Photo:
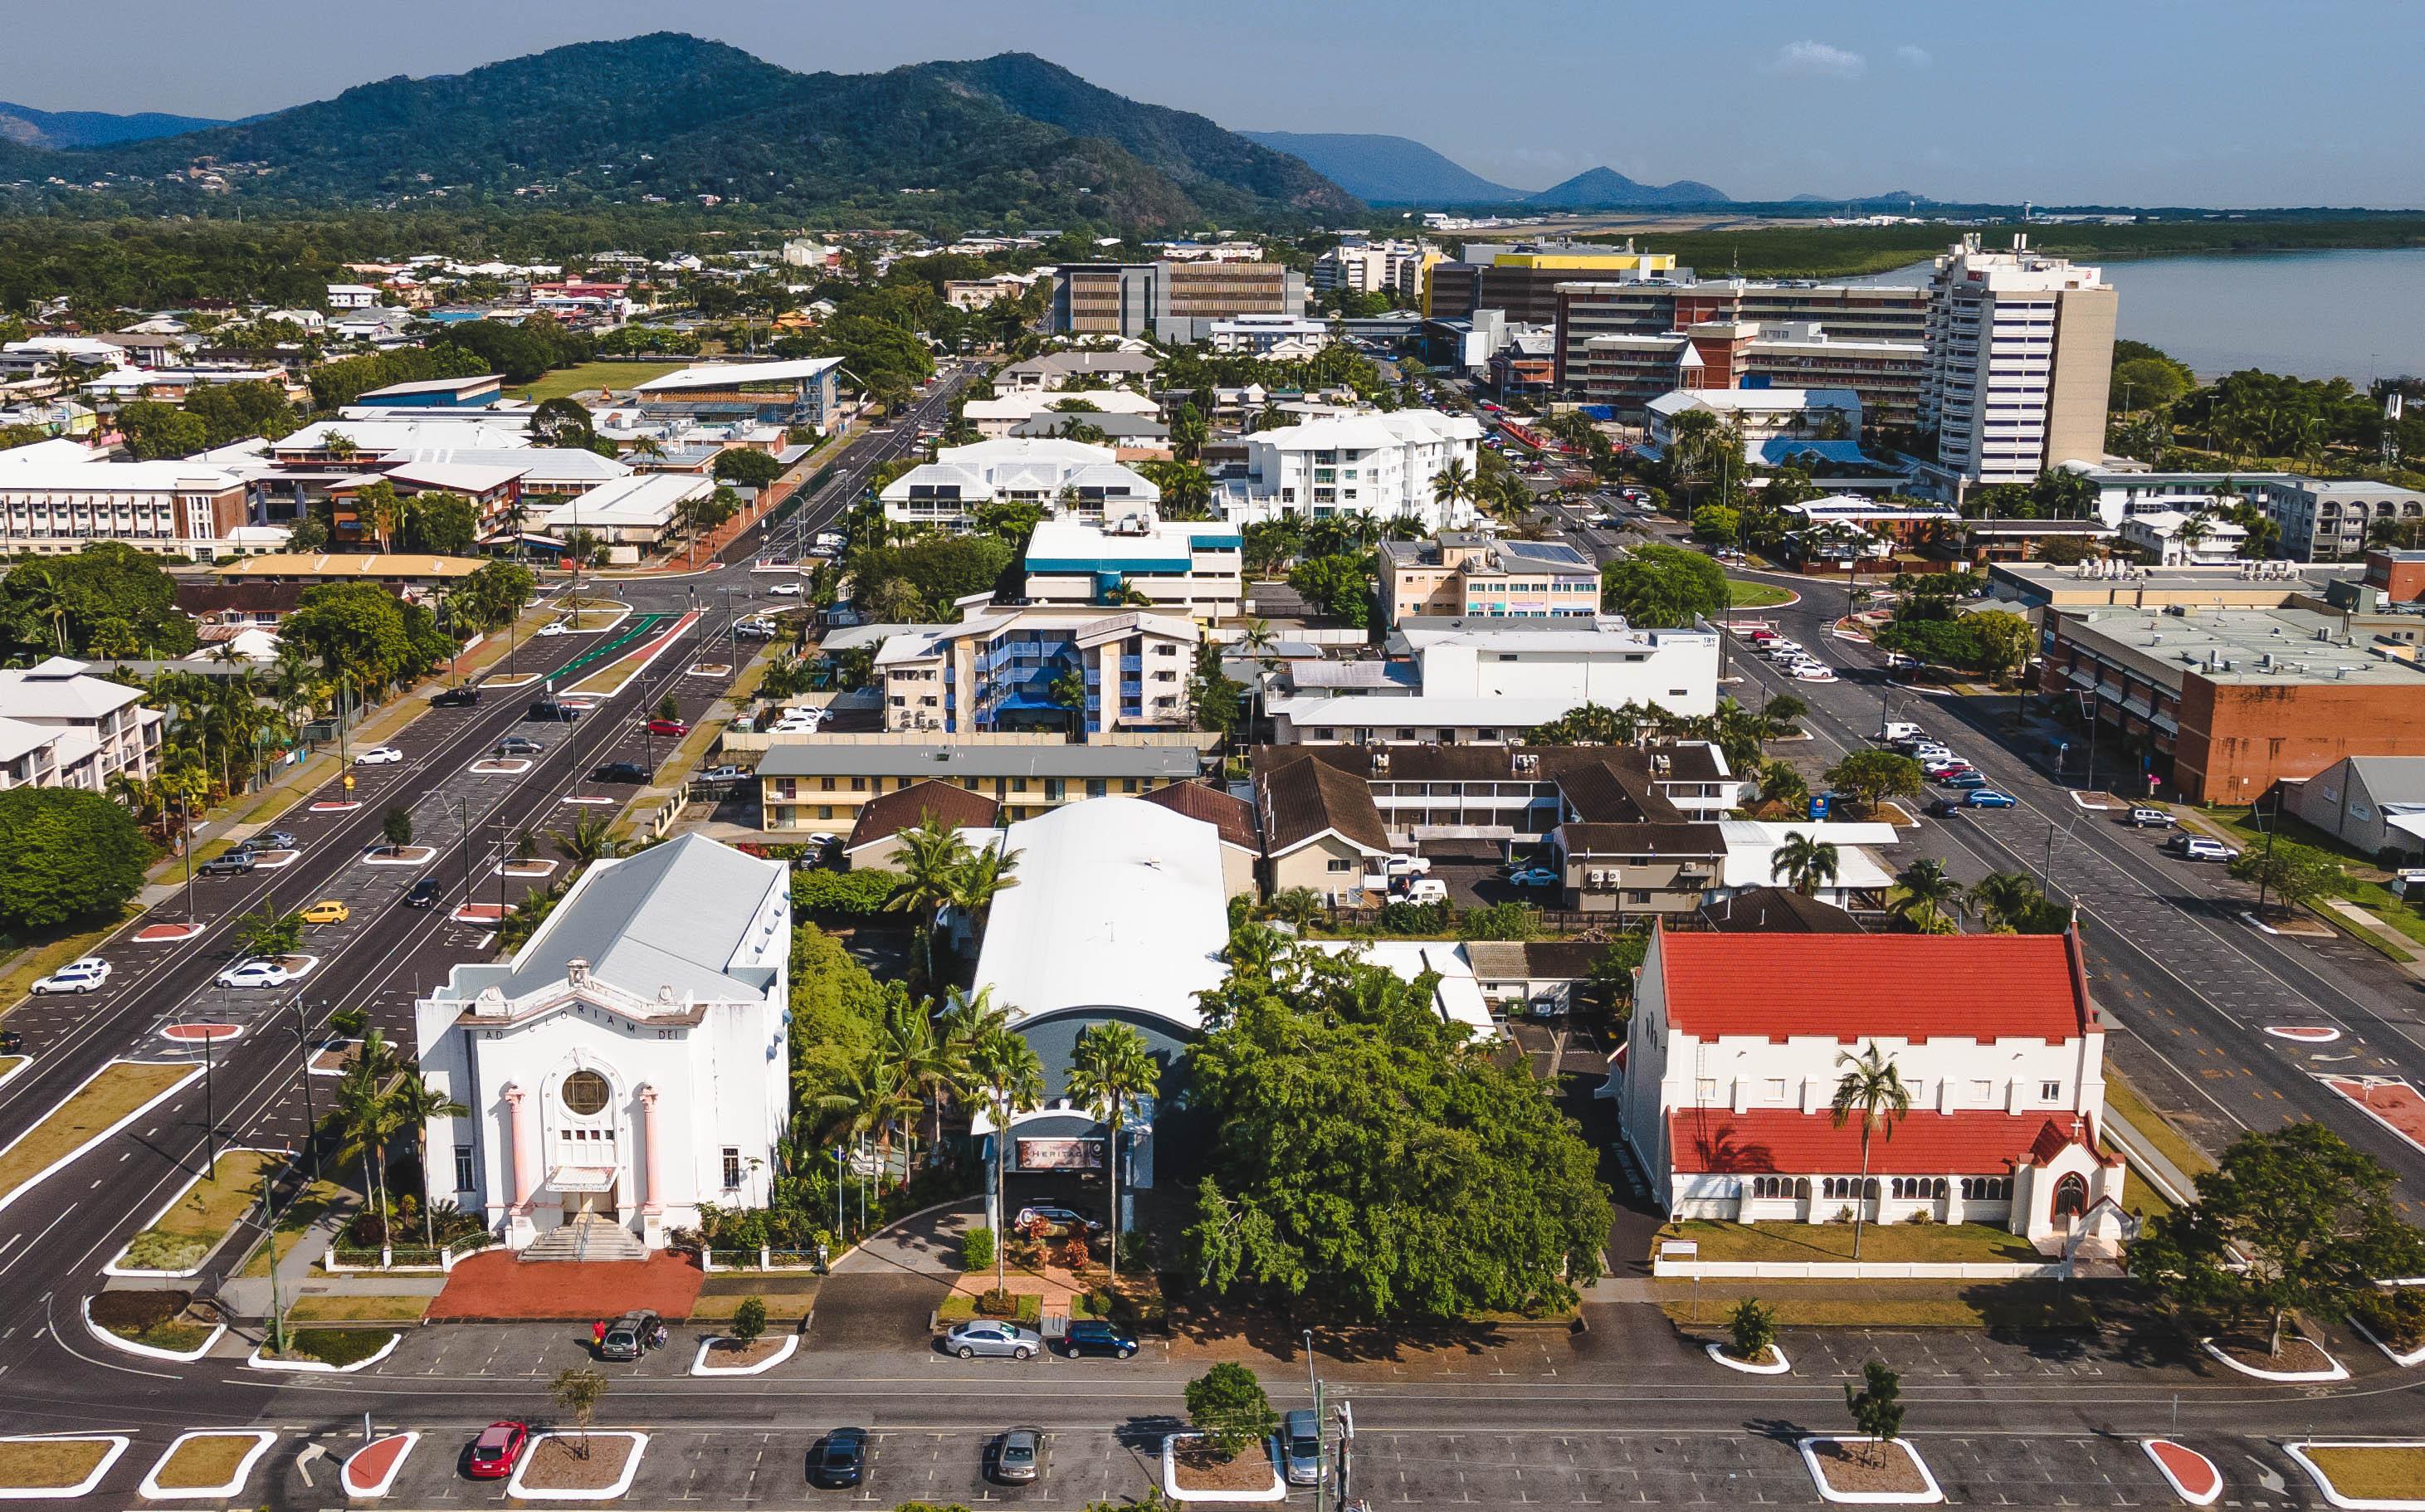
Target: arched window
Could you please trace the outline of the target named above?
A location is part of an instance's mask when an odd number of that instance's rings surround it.
[[[1794,1197],[1801,1200],[1808,1200],[1810,1194],[1810,1187],[1808,1179],[1796,1179],[1794,1185]]]
[[[1949,1194],[1949,1182],[1945,1179],[1935,1179],[1933,1184],[1933,1197],[1938,1199],[1944,1199]]]
[[[1861,1196],[1868,1200],[1875,1200],[1879,1194],[1879,1183],[1875,1178],[1871,1178],[1862,1182]]]
[[[2058,1219],[2075,1217],[2084,1214],[2088,1204],[2087,1184],[2083,1177],[2076,1172],[2063,1176],[2057,1183],[2053,1204],[2053,1215]]]

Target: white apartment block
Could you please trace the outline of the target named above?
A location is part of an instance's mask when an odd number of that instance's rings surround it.
[[[1985,1222],[2056,1247],[2082,1221],[2101,1240],[2117,1231],[2123,1163],[2102,1146],[2104,1027],[2087,989],[2076,936],[1654,933],[1640,973],[1634,1012],[1610,1076],[1624,1138],[1672,1218],[1829,1223],[1858,1212],[1871,1222]],[[1910,1093],[1910,1111],[1871,1139],[1865,1177],[1857,1116],[1839,1126],[1829,1108],[1847,1061],[1875,1049]]]
[[[140,690],[88,672],[88,664],[55,655],[30,668],[0,670],[0,789],[26,786],[69,787],[102,793],[113,774],[146,780],[155,771],[166,715],[139,704]]]
[[[1209,343],[1213,351],[1226,355],[1248,355],[1298,357],[1317,351],[1329,344],[1331,337],[1326,321],[1285,314],[1243,314],[1232,318],[1212,321],[1207,328]]]
[[[142,551],[207,562],[238,550],[235,533],[248,523],[247,488],[239,476],[208,464],[173,460],[115,463],[77,458],[47,442],[19,450],[42,453],[41,458],[12,463],[0,452],[0,553],[70,555],[94,540],[118,540]]]
[[[1082,679],[1085,694],[1081,724],[1088,732],[1193,728],[1187,688],[1200,630],[1185,613],[1078,604],[1004,606],[972,601],[956,624],[919,627],[885,638],[874,659],[883,690],[886,731],[932,731],[945,733],[1070,729],[1072,711],[1055,699],[1056,684],[1073,673]]]
[[[2235,500],[2254,506],[2281,527],[2275,555],[2300,563],[2353,560],[2364,555],[2370,527],[2381,522],[2412,523],[2425,518],[2425,491],[2362,478],[2329,479],[2291,474],[2160,472],[2136,468],[2107,468],[2084,458],[2068,459],[2063,464],[2097,485],[2099,515],[2107,525],[2119,529],[2133,516],[2221,509]]]
[[[1460,461],[1469,475],[1474,474],[1482,428],[1475,418],[1430,410],[1405,410],[1314,419],[1293,426],[1245,436],[1246,476],[1222,478],[1215,501],[1232,522],[1240,523],[1291,515],[1302,518],[1357,515],[1418,521],[1428,534],[1467,527],[1479,517],[1471,503],[1442,504],[1435,498],[1435,481],[1452,460]]]
[[[1919,406],[1919,426],[1937,434],[1937,465],[1965,485],[2029,482],[2048,468],[2072,458],[2102,456],[2117,300],[2115,289],[2102,281],[2100,270],[2032,252],[2020,235],[2010,251],[1985,252],[1975,233],[1935,260],[1928,330],[1928,368]]]
[[[2117,533],[2120,544],[2152,555],[2159,566],[2218,566],[2237,560],[2248,534],[2244,526],[2226,519],[2168,510],[2133,515],[2123,522]]]
[[[1004,438],[939,450],[937,461],[921,464],[886,485],[878,495],[888,521],[960,530],[971,527],[977,506],[1025,501],[1044,507],[1048,512],[1098,522],[1152,508],[1160,499],[1159,487],[1117,460],[1113,449],[1056,438]]]
[[[1024,561],[1027,599],[1037,603],[1120,606],[1132,604],[1132,595],[1148,601],[1142,607],[1185,612],[1202,620],[1237,617],[1243,595],[1243,539],[1237,528],[1222,523],[1155,522],[1149,514],[1132,514],[1098,525],[1068,519],[1045,521],[1030,537]]]
[[[1078,420],[1086,420],[1090,413],[1148,416],[1159,415],[1160,408],[1152,398],[1125,389],[1088,391],[1074,394],[1038,390],[1015,390],[988,398],[971,399],[963,406],[962,416],[983,438],[992,440],[1009,437],[1016,428],[1037,416],[1066,413]],[[1081,400],[1093,409],[1062,412],[1057,406]]]
[[[1309,278],[1309,286],[1316,295],[1342,287],[1366,295],[1389,291],[1411,308],[1421,308],[1427,269],[1442,258],[1438,249],[1426,243],[1403,239],[1343,244],[1315,260]]]

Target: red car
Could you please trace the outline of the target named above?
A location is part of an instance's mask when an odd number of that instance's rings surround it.
[[[489,1425],[469,1446],[465,1471],[470,1477],[479,1479],[504,1479],[510,1475],[526,1445],[528,1437],[527,1424],[517,1421],[499,1421]]]
[[[691,727],[686,723],[676,719],[651,718],[647,723],[646,728],[650,734],[676,736],[683,736],[690,732]]]

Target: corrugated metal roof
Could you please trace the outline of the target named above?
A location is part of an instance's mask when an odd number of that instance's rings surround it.
[[[594,864],[514,959],[510,974],[498,985],[509,1000],[566,978],[568,962],[586,959],[594,978],[650,1000],[669,986],[677,998],[733,1002],[763,994],[764,985],[732,974],[732,964],[767,890],[787,881],[784,863],[755,858],[699,835],[688,835],[625,859]]]

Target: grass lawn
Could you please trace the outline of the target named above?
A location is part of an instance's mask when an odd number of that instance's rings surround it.
[[[2354,875],[2337,890],[2337,895],[2361,908],[2425,947],[2425,914],[2392,893],[2384,881],[2360,878],[2387,877],[2381,868],[2331,835],[2310,826],[2295,816],[2282,814],[2275,828],[2278,838],[2321,849],[2336,857]],[[2201,811],[2201,816],[2232,832],[2241,846],[2262,848],[2266,828],[2254,821],[2250,808],[2216,808]],[[2267,815],[2266,826],[2275,825],[2272,815]]]
[[[97,1440],[0,1440],[0,1487],[18,1489],[64,1488],[76,1486],[88,1476],[109,1451],[109,1443]]]
[[[199,1348],[211,1335],[217,1325],[187,1311],[192,1295],[184,1291],[104,1291],[92,1298],[88,1307],[92,1323],[113,1334],[151,1347],[180,1353]]]
[[[530,385],[506,391],[514,396],[537,402],[602,388],[624,390],[691,364],[685,360],[661,361],[606,361],[586,362],[551,371]]]
[[[811,1311],[817,1293],[815,1281],[805,1279],[770,1279],[762,1289],[712,1295],[703,1292],[694,1303],[690,1316],[693,1322],[730,1321],[746,1296],[755,1295],[765,1305],[770,1331],[787,1327]]]
[[[199,1263],[252,1207],[262,1179],[274,1176],[284,1165],[284,1156],[270,1152],[239,1150],[223,1153],[208,1178],[196,1182],[155,1225],[134,1237],[121,1257],[121,1263],[141,1268],[182,1270]]]
[[[22,953],[22,957],[0,973],[0,1003],[13,1003],[24,996],[32,982],[52,973],[68,962],[95,952],[111,931],[119,927],[121,921],[114,921],[95,927],[58,926],[9,935],[6,948]]]
[[[2214,1162],[2190,1141],[2163,1117],[2149,1106],[2121,1076],[2109,1070],[2105,1083],[2106,1102],[2135,1132],[2185,1175],[2192,1178],[2214,1167]]]
[[[233,1478],[239,1466],[260,1441],[250,1435],[223,1434],[187,1440],[155,1473],[154,1479],[162,1488],[219,1487]]]
[[[1682,1240],[1698,1244],[1698,1260],[1710,1262],[1832,1262],[1852,1260],[1855,1231],[1853,1224],[1769,1223],[1747,1225],[1710,1221],[1690,1221],[1667,1225],[1659,1231],[1652,1254],[1661,1241]],[[1866,1226],[1861,1240],[1861,1259],[1885,1263],[2043,1263],[2046,1260],[2022,1237],[1982,1224],[1871,1224]]]
[[[0,1194],[13,1193],[32,1178],[185,1077],[193,1068],[184,1064],[114,1062],[106,1066],[54,1113],[0,1153]]]
[[[289,1331],[287,1348],[279,1358],[290,1360],[311,1360],[336,1366],[346,1366],[370,1358],[398,1336],[393,1331],[372,1328],[307,1328]]]
[[[2301,1451],[2327,1476],[2337,1495],[2352,1501],[2396,1501],[2425,1502],[2425,1449],[2411,1447],[2345,1447],[2309,1448]]]
[[[1775,1310],[1779,1326],[1791,1327],[1939,1327],[2023,1331],[2076,1330],[2096,1326],[2096,1309],[2075,1289],[2066,1294],[2057,1283],[2035,1281],[1991,1283],[1881,1283],[1852,1286],[1828,1281],[1730,1281],[1700,1283],[1697,1303],[1689,1281],[1654,1281],[1654,1298],[1673,1323],[1706,1328],[1720,1327],[1736,1302],[1753,1296]]]
[[[1796,596],[1789,590],[1776,586],[1748,581],[1729,579],[1728,584],[1729,605],[1734,608],[1756,608],[1781,605],[1793,601]]]
[[[285,1313],[290,1324],[352,1322],[417,1323],[434,1298],[426,1295],[327,1295],[303,1296],[293,1301]]]
[[[24,1063],[27,1057],[23,1055],[0,1056],[0,1077],[4,1077]]]
[[[247,1278],[265,1279],[269,1276],[273,1250],[282,1258],[308,1229],[324,1214],[339,1194],[337,1187],[324,1180],[312,1182],[281,1212],[270,1241],[257,1245],[241,1274]]]

